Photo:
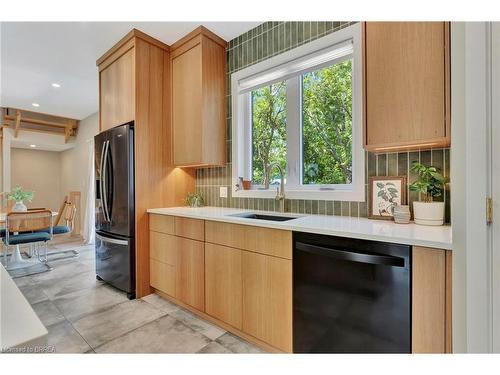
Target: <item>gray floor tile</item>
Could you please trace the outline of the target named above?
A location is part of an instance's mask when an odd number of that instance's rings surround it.
[[[147,324],[131,332],[95,349],[96,353],[195,353],[210,343],[209,339],[178,321],[169,316],[165,316],[155,321]]]
[[[216,340],[217,344],[218,343],[232,352],[237,353],[265,353],[261,349],[254,345],[228,332],[227,332]]]
[[[20,290],[31,305],[47,300],[48,300],[48,297],[39,286],[31,284],[27,284],[19,288]]]
[[[158,295],[153,293],[149,295],[142,298],[142,300],[152,305],[169,314],[174,312],[180,309],[181,308],[177,305],[163,298]]]
[[[53,302],[46,300],[47,301],[40,302],[32,305],[33,309],[42,322],[46,327],[65,320],[64,316],[59,310]]]
[[[120,292],[106,285],[82,290],[67,294],[54,300],[55,304],[68,320],[75,321],[88,314],[99,311],[128,300],[125,293]]]
[[[94,348],[107,342],[130,331],[154,320],[166,314],[166,313],[141,300],[134,300],[121,303],[103,311],[96,313],[90,314],[78,320],[73,323],[74,328],[81,334],[90,346]]]
[[[67,276],[53,280],[46,280],[39,283],[40,287],[45,293],[49,299],[54,300],[69,294],[87,289],[95,288],[103,284],[101,281],[96,280],[96,276],[94,271],[88,271],[90,272],[81,273],[71,276]]]
[[[218,343],[214,341],[212,341],[212,342],[197,352],[197,353],[206,354],[234,354],[230,350],[224,347]]]
[[[199,318],[195,315],[188,311],[184,309],[180,309],[169,314],[171,316],[180,321],[194,330],[204,335],[212,340],[214,340],[223,335],[226,331],[206,321]]]
[[[48,327],[48,334],[47,345],[55,347],[55,353],[83,353],[91,350],[90,346],[85,341],[72,326],[68,321],[64,321],[62,322]]]

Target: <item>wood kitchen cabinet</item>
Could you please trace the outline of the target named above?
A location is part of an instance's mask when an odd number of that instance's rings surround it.
[[[247,333],[285,352],[292,352],[292,260],[284,259],[245,251],[242,253],[243,311],[242,330]]]
[[[452,277],[451,273],[452,265],[452,251],[414,246],[412,250],[412,353],[452,353],[451,326],[452,320],[451,311]]]
[[[226,161],[226,111],[225,107],[226,67],[226,42],[205,28],[201,26],[174,44],[171,49],[172,79],[172,118],[173,140],[173,160],[175,166],[203,166],[224,165]]]
[[[135,116],[135,70],[134,66],[135,56],[135,50],[132,48],[126,52],[100,71],[100,127],[101,131],[107,130],[111,128],[134,120]]]
[[[204,311],[205,301],[204,290],[205,286],[204,271],[204,243],[199,241],[178,237],[176,237],[177,253],[176,278],[176,288],[175,297],[187,304],[199,310]]]
[[[170,47],[138,30],[133,29],[97,60],[99,75],[99,120],[100,132],[134,120],[135,209],[135,252],[136,274],[136,296],[141,297],[150,293],[150,285],[164,284],[167,279],[159,278],[150,281],[150,268],[157,270],[164,267],[149,258],[149,222],[146,210],[152,207],[166,207],[182,205],[186,193],[194,191],[194,172],[173,167],[171,148],[171,107],[170,96],[171,84]]]
[[[450,47],[449,22],[367,22],[363,24],[364,48],[364,75],[365,149],[377,152],[446,147],[450,146]]]
[[[206,243],[205,248],[205,303],[206,313],[223,321],[238,329],[242,328],[242,250],[214,244]]]

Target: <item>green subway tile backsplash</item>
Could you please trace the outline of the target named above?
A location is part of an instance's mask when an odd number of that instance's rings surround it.
[[[262,24],[230,41],[228,45],[227,56],[227,80],[228,84],[232,73],[328,34],[353,24],[353,22],[326,21],[312,22],[294,22],[270,21]],[[198,169],[196,173],[196,190],[203,195],[206,205],[275,211],[279,211],[279,204],[273,199],[232,198],[231,173],[231,118],[232,114],[231,105],[231,86],[227,84],[227,156],[228,164],[224,167]],[[432,164],[441,169],[446,177],[450,178],[450,149],[439,149],[431,151],[391,153],[381,154],[365,153],[366,168],[366,176],[387,175],[407,176],[408,182],[414,182],[415,176],[409,169],[414,160]],[[285,204],[286,212],[367,217],[367,202],[314,201],[310,200],[292,200],[287,199]],[[446,222],[450,222],[450,192],[448,186],[444,194]],[[219,186],[228,186],[228,198],[219,198]],[[419,198],[417,194],[406,189],[410,203]],[[369,185],[366,178],[366,187]]]

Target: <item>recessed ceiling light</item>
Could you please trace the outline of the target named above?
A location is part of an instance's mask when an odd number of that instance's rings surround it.
[[[60,88],[62,86],[60,84],[56,83],[52,83],[52,85],[51,83],[52,87],[56,88]]]
[[[37,103],[32,103],[32,106],[35,107],[39,107],[41,106]]]
[[[28,145],[32,148],[36,148],[36,146],[37,145],[33,144]]]

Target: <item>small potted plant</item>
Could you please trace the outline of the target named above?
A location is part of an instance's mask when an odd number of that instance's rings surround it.
[[[12,208],[12,211],[17,212],[26,212],[27,208],[23,201],[31,202],[34,196],[34,192],[30,191],[24,191],[21,186],[16,186],[11,192],[7,194],[7,199],[15,202],[15,204]]]
[[[203,196],[202,198],[201,194],[195,193],[188,193],[187,197],[185,199],[186,204],[191,207],[193,208],[200,207],[203,205]]]
[[[412,164],[411,170],[418,174],[418,179],[409,186],[410,190],[420,193],[420,197],[421,201],[417,201],[413,202],[414,220],[416,224],[427,225],[432,225],[436,226],[443,225],[444,221],[444,202],[434,202],[433,199],[442,196],[445,182],[445,178],[435,166],[427,166],[415,161]]]

